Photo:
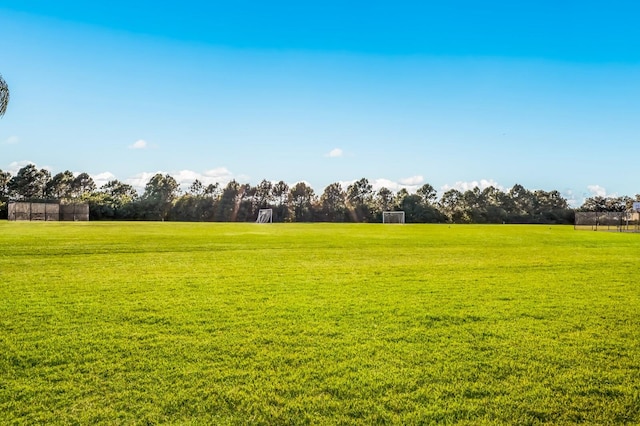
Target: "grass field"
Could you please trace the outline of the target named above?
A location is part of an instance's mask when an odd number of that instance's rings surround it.
[[[571,227],[519,226],[332,224],[38,223],[0,223],[0,423],[7,424],[411,424],[448,423],[474,424],[640,424],[640,235],[572,231]]]

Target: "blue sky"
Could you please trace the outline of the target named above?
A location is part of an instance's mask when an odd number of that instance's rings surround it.
[[[518,182],[529,189],[559,190],[575,204],[592,195],[633,195],[640,192],[637,174],[640,142],[640,5],[630,1],[449,1],[347,2],[239,1],[228,3],[187,0],[171,3],[117,0],[108,2],[3,0],[0,4],[0,71],[12,90],[8,113],[0,120],[0,169],[14,171],[28,162],[57,171],[89,172],[100,185],[112,177],[140,186],[155,172],[169,173],[188,186],[196,177],[207,183],[232,179],[257,184],[261,179],[309,182],[319,195],[330,182],[350,182],[365,176],[376,186],[413,189],[426,182],[441,190],[493,184],[506,190]]]

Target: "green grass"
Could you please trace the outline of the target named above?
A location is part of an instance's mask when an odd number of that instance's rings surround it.
[[[417,424],[444,423],[477,424],[640,424],[640,235],[575,231],[571,227],[323,224],[45,223],[0,223],[0,423],[7,424]]]

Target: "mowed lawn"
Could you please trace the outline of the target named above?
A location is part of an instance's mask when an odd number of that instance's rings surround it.
[[[490,424],[640,424],[640,235],[581,231],[562,226],[519,226],[336,224],[24,223],[0,222],[0,424],[427,424],[431,423]]]

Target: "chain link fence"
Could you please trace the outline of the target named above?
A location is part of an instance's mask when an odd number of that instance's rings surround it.
[[[574,229],[581,230],[607,231],[614,232],[640,232],[640,213],[636,212],[575,212],[575,222]]]
[[[27,202],[10,202],[8,205],[8,220],[13,221],[89,221],[89,204],[70,204]]]

